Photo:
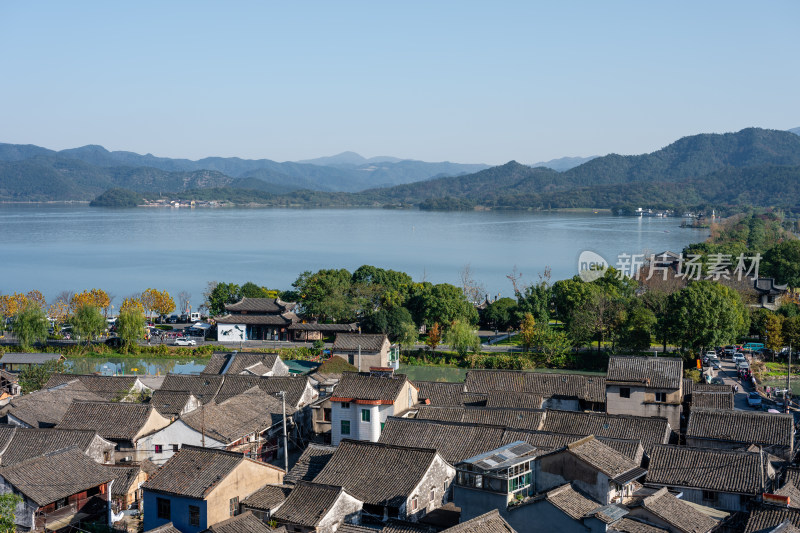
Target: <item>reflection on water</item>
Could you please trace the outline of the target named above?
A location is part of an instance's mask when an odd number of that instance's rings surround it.
[[[196,357],[189,359],[167,358],[79,358],[69,358],[67,363],[71,372],[77,374],[86,374],[99,373],[103,375],[120,375],[124,374],[149,375],[165,375],[169,373],[188,374],[201,372],[205,367],[209,359]]]

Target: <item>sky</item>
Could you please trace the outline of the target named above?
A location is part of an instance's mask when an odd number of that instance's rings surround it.
[[[210,156],[299,160],[353,151],[367,157],[385,155],[429,161],[498,164],[513,160],[528,164],[560,157],[652,152],[688,134],[735,131],[752,126],[786,130],[800,125],[799,3],[795,0],[628,2],[439,1],[165,2],[38,2],[6,0],[0,2],[0,142],[39,145],[57,150],[97,143],[109,149],[195,159]]]

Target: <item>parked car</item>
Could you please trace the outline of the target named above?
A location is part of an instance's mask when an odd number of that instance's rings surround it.
[[[191,339],[183,338],[177,338],[175,341],[175,345],[182,346],[194,346],[197,344],[195,340]]]
[[[710,383],[712,384],[719,385],[723,385],[725,384],[723,379],[720,377],[715,377],[711,379]]]
[[[179,319],[178,315],[172,314],[174,315],[169,316],[167,320],[167,323],[172,324],[177,324]]]
[[[762,400],[760,395],[756,392],[750,392],[748,395],[748,405],[752,407],[760,407],[762,403]]]

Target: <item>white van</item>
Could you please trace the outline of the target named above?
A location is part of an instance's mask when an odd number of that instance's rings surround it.
[[[190,320],[189,322],[193,324],[201,320],[201,314],[198,312],[194,312],[190,313]]]

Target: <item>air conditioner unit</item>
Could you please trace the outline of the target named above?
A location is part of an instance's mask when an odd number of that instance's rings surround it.
[[[120,462],[132,462],[132,456],[125,456],[118,461]]]

